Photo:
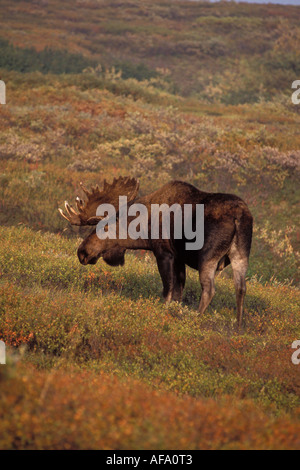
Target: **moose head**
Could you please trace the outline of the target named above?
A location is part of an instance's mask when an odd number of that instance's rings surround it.
[[[128,204],[136,198],[139,188],[139,183],[135,178],[125,177],[119,177],[118,179],[114,178],[113,182],[110,185],[105,179],[102,191],[97,185],[88,190],[80,183],[81,188],[86,196],[85,201],[76,196],[76,201],[77,211],[65,201],[66,214],[59,208],[59,212],[70,224],[78,226],[94,226],[105,217],[96,215],[98,206],[105,204],[110,204],[118,208],[119,200],[119,196],[126,196]],[[128,247],[120,245],[120,241],[111,240],[107,239],[103,240],[98,237],[95,228],[83,241],[80,245],[77,252],[80,263],[84,265],[91,264],[96,264],[97,260],[101,257],[110,265],[114,266],[123,265],[125,252]]]

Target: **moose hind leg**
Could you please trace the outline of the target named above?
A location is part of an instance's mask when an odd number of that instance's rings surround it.
[[[244,301],[246,293],[246,274],[248,266],[248,258],[246,255],[242,255],[238,249],[234,245],[230,251],[229,256],[231,263],[233,272],[233,276],[236,294],[237,312],[237,324],[239,330],[242,324],[243,311]]]
[[[216,261],[210,261],[201,266],[199,273],[200,283],[202,288],[202,292],[200,301],[199,310],[199,314],[203,314],[210,303],[212,299],[215,294],[215,276],[217,268],[218,262]]]
[[[246,293],[246,280],[245,280],[248,264],[248,259],[244,259],[236,262],[234,260],[232,263],[234,283],[236,292],[237,312],[237,323],[239,329],[242,324],[243,311],[244,301]]]

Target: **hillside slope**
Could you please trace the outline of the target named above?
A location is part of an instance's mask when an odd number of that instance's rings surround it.
[[[158,68],[163,74],[167,74],[178,92],[185,95],[195,94],[208,102],[219,101],[230,103],[254,102],[264,98],[269,99],[277,95],[290,94],[291,83],[300,77],[300,54],[298,46],[300,38],[300,8],[292,6],[235,4],[223,2],[219,3],[159,0],[123,1],[90,0],[86,2],[68,0],[62,3],[57,0],[47,1],[12,2],[4,0],[1,5],[5,13],[5,21],[0,24],[0,37],[22,47],[33,47],[39,50],[49,47],[55,50],[65,49],[92,59],[97,63],[108,66],[119,64],[128,72],[128,64],[143,64],[153,71]]]
[[[268,6],[157,1],[125,2],[5,2],[8,19],[0,25],[1,77],[7,85],[7,104],[0,107],[0,338],[6,342],[8,365],[0,367],[0,449],[299,449],[300,366],[292,363],[292,343],[300,337],[299,257],[300,245],[299,223],[300,109],[290,102],[290,82],[298,77],[298,52],[292,44],[299,33],[299,9]],[[77,246],[90,229],[71,227],[56,210],[80,194],[80,180],[87,186],[123,175],[135,176],[140,179],[140,194],[149,193],[171,179],[182,179],[206,191],[236,193],[246,201],[254,217],[254,235],[249,267],[243,331],[236,333],[235,296],[230,266],[217,277],[216,294],[205,315],[199,317],[197,309],[201,292],[197,272],[189,269],[182,304],[163,305],[161,295],[162,285],[153,255],[143,251],[126,253],[125,267],[111,268],[100,259],[96,266],[81,266],[76,255]]]

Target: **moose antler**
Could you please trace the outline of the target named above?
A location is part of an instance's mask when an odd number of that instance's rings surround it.
[[[132,201],[137,195],[139,188],[139,182],[135,178],[125,177],[119,177],[117,180],[115,177],[111,185],[104,180],[103,190],[100,190],[98,185],[92,187],[90,191],[84,187],[82,183],[80,183],[81,188],[86,195],[87,199],[84,201],[77,196],[76,199],[77,212],[65,200],[65,207],[67,214],[66,216],[61,209],[58,209],[61,215],[73,225],[96,225],[101,218],[96,217],[96,212],[99,205],[105,203],[111,204],[117,208],[119,201],[119,196],[127,196],[128,202]]]

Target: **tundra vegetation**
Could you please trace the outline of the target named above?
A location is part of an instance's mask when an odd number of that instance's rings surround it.
[[[0,291],[0,337],[7,345],[7,365],[0,365],[0,449],[254,449],[300,449],[300,368],[292,363],[292,343],[300,337],[299,252],[299,174],[300,160],[299,107],[291,103],[291,83],[299,77],[300,8],[289,6],[157,1],[65,2],[3,2],[7,20],[0,25],[0,78],[6,82],[7,104],[0,108]],[[82,266],[75,255],[79,244],[92,229],[67,225],[57,211],[65,199],[72,201],[80,190],[79,181],[89,186],[124,175],[140,179],[141,197],[175,178],[186,181],[205,191],[235,193],[246,202],[254,218],[253,242],[248,271],[243,330],[237,333],[234,288],[230,266],[217,275],[215,296],[205,313],[199,316],[197,311],[201,289],[196,271],[188,270],[183,302],[164,305],[160,296],[161,282],[153,254],[140,251],[126,253],[124,267],[110,267],[101,260],[94,266]]]

